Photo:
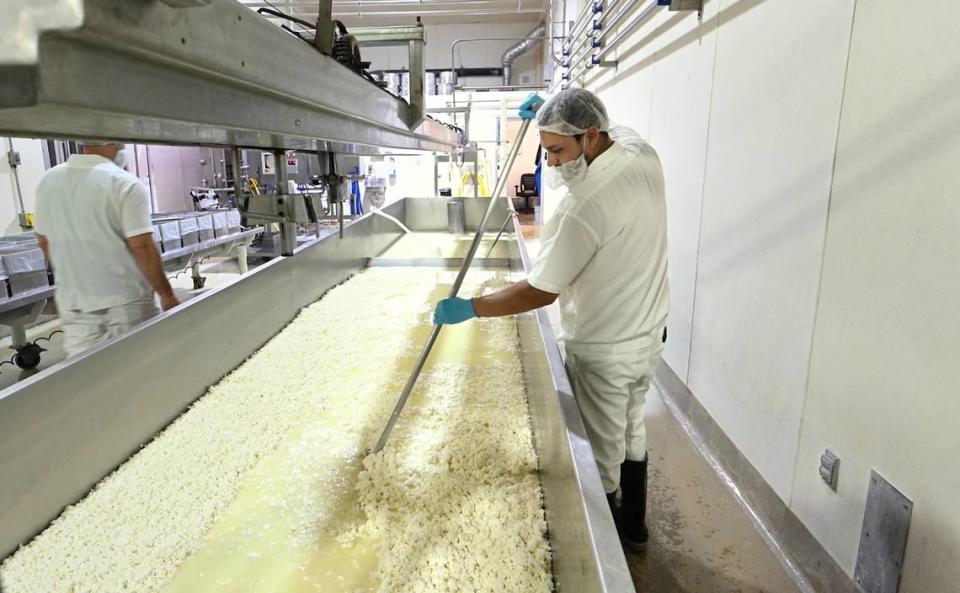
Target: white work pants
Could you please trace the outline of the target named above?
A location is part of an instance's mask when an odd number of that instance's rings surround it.
[[[663,347],[662,329],[649,337],[614,346],[566,344],[567,370],[584,424],[597,462],[605,492],[616,492],[620,482],[620,466],[624,460],[643,461],[646,455],[646,436],[643,407],[653,374],[660,360]]]
[[[88,312],[65,310],[60,311],[61,324],[64,335],[64,347],[68,357],[75,356],[97,344],[122,334],[139,324],[155,316],[159,312],[152,295],[151,297],[100,310]]]

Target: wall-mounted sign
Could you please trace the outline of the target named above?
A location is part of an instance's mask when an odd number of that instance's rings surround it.
[[[275,154],[268,152],[261,152],[261,173],[264,175],[275,175]]]

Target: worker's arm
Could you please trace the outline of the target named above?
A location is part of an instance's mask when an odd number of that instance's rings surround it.
[[[454,324],[463,322],[474,317],[497,317],[518,314],[552,304],[557,299],[558,295],[540,290],[531,285],[524,279],[499,292],[470,300],[454,297],[439,302],[436,308],[433,321],[438,324]]]
[[[497,317],[518,314],[549,305],[556,301],[558,295],[540,290],[530,285],[527,281],[522,280],[501,291],[473,299],[472,303],[478,317]]]
[[[49,244],[45,235],[37,234],[38,243],[48,263],[51,262],[49,250]]]
[[[151,287],[156,291],[160,298],[162,310],[166,311],[178,305],[179,303],[166,276],[160,255],[153,240],[152,232],[127,238],[127,244],[140,270],[146,278]]]

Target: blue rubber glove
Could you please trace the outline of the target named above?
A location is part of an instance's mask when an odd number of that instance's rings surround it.
[[[522,119],[534,119],[536,115],[536,111],[545,103],[544,99],[535,93],[531,93],[520,106],[519,110],[519,114]]]
[[[447,325],[458,324],[473,318],[477,316],[471,300],[455,297],[444,299],[437,303],[434,314],[434,323]]]

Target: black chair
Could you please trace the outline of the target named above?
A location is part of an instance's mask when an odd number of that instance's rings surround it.
[[[518,210],[531,210],[530,198],[538,197],[536,185],[536,178],[535,174],[529,173],[527,174],[522,174],[520,180],[520,184],[515,186],[515,194],[518,202],[524,204],[520,207],[517,207]]]

